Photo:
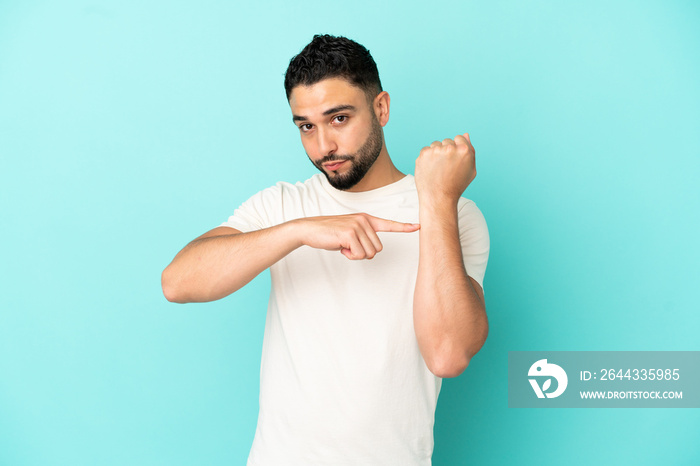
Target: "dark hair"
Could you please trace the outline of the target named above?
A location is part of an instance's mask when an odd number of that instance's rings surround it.
[[[362,89],[366,94],[369,100],[373,99],[382,89],[376,64],[368,49],[354,41],[344,37],[327,35],[315,35],[310,43],[297,55],[291,59],[287,69],[284,82],[287,98],[289,100],[293,88],[299,85],[312,85],[324,79],[336,77],[344,79]]]

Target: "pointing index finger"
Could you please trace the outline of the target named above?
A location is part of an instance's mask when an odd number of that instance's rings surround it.
[[[381,218],[377,217],[369,216],[370,225],[377,232],[412,232],[416,231],[420,228],[420,224],[405,223]]]

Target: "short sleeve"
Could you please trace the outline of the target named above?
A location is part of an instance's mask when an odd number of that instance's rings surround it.
[[[280,185],[276,185],[261,191],[257,193],[241,204],[228,219],[219,226],[232,227],[244,233],[270,227],[274,225],[274,206],[279,204],[281,197]]]
[[[473,201],[461,198],[458,213],[459,230],[464,264],[468,275],[480,284],[483,290],[483,282],[489,255],[490,247],[490,241],[488,229],[484,216]]]

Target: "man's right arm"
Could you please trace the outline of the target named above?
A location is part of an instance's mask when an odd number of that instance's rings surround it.
[[[217,227],[192,241],[180,251],[162,273],[161,281],[164,295],[168,301],[180,303],[215,301],[229,295],[245,285],[261,272],[301,245],[294,235],[290,234],[295,225],[288,222],[270,228],[244,233],[229,227]]]
[[[350,260],[370,259],[383,248],[376,231],[410,232],[418,230],[419,225],[396,222],[360,213],[335,216],[301,218],[263,229],[245,233],[229,227],[217,227],[192,241],[180,251],[162,273],[162,286],[164,295],[169,301],[179,303],[215,301],[229,295],[242,287],[263,271],[300,246],[305,245],[319,249],[339,251]]]

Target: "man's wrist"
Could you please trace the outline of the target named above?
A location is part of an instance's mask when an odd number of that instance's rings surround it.
[[[459,196],[456,197],[443,194],[444,195],[429,195],[419,196],[419,214],[422,218],[423,215],[437,216],[456,215],[457,211]]]
[[[282,229],[280,233],[290,242],[290,246],[295,249],[306,244],[305,241],[306,236],[304,228],[304,218],[297,218],[299,219],[290,220],[277,226]]]

